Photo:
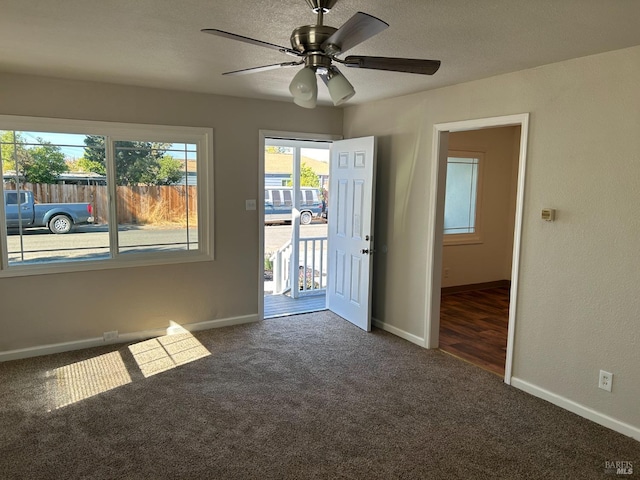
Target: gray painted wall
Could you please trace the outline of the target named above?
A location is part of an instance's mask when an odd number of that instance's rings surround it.
[[[332,108],[302,109],[292,104],[218,96],[17,75],[0,74],[0,114],[139,123],[212,127],[214,131],[215,204],[224,206],[215,210],[215,261],[196,263],[9,278],[0,278],[1,318],[0,352],[98,337],[106,331],[118,330],[122,334],[168,327],[169,320],[182,324],[202,322],[257,314],[259,262],[258,255],[258,212],[245,210],[245,199],[258,199],[259,129],[338,135],[342,134],[342,110]],[[36,308],[24,308],[32,303],[32,291],[46,291],[51,298],[74,297],[70,308],[57,308],[52,305]]]
[[[433,124],[530,112],[529,149],[525,194],[521,273],[515,333],[514,377],[563,401],[568,409],[573,403],[634,427],[640,439],[640,347],[640,296],[638,292],[640,277],[638,194],[640,190],[640,108],[640,92],[637,81],[640,76],[640,46],[398,98],[345,109],[345,137],[379,135],[377,214],[376,243],[388,246],[388,253],[376,254],[374,315],[388,326],[419,338],[424,337],[426,284],[432,261],[427,256],[431,180]],[[597,389],[599,369],[615,373],[613,394]],[[557,208],[557,221],[550,223],[540,220],[540,210],[545,207]]]

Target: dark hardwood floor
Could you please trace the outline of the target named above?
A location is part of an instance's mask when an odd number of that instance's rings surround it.
[[[506,354],[509,302],[509,287],[498,287],[484,290],[467,291],[442,295],[441,300],[440,327],[440,349],[455,356],[500,375],[504,375],[504,369]]]

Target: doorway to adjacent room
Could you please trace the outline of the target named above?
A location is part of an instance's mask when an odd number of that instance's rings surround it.
[[[426,332],[427,346],[441,349],[458,357],[504,376],[505,382],[510,384],[516,316],[520,245],[522,222],[528,124],[528,114],[435,125],[434,156],[437,160],[432,171],[433,205],[431,228],[433,267],[428,291]]]

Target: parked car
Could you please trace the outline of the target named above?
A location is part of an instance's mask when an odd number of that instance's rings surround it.
[[[292,187],[273,187],[267,186],[265,189],[265,224],[286,222],[290,222],[292,217],[293,193]],[[300,224],[305,225],[310,224],[314,218],[321,218],[324,208],[324,201],[320,190],[312,187],[301,187]]]
[[[322,192],[323,198],[323,210],[321,216],[327,223],[328,219],[328,203],[329,195],[327,190],[323,188]]]
[[[35,203],[32,191],[19,191],[20,202],[18,202],[18,191],[7,189],[4,193],[6,222],[8,228],[25,228],[48,227],[51,232],[57,234],[69,233],[74,225],[89,223],[93,223],[94,219],[92,205],[88,203]]]

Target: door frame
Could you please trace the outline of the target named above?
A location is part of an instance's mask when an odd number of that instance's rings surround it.
[[[511,385],[517,307],[517,297],[519,281],[526,169],[529,122],[529,113],[518,114],[435,124],[433,128],[431,178],[429,187],[430,191],[430,216],[428,224],[428,235],[429,239],[427,257],[431,262],[431,268],[427,271],[425,303],[425,328],[424,332],[425,348],[438,348],[439,344],[441,281],[446,169],[448,150],[448,136],[450,132],[457,132],[509,126],[521,126],[520,138],[515,220],[512,262],[508,329],[504,382]]]
[[[336,140],[340,140],[344,137],[337,135],[284,131],[264,130],[259,130],[258,183],[258,195],[256,200],[258,229],[258,262],[259,266],[258,285],[258,321],[264,320],[264,256],[265,252],[264,243],[264,193],[265,187],[264,183],[265,169],[265,142],[267,138],[273,138],[300,141],[315,141],[332,142]]]

